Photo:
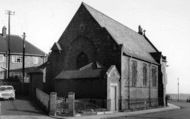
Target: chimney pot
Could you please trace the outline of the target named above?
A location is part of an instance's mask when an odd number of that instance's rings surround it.
[[[141,26],[139,24],[138,29],[138,33],[141,35],[143,35],[143,30]]]
[[[2,32],[2,36],[5,37],[6,37],[6,32],[7,28],[4,26],[3,25]]]

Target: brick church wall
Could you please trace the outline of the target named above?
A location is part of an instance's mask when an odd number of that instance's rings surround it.
[[[95,62],[95,61],[102,65],[103,67],[107,68],[114,64],[118,65],[119,67],[119,62],[118,58],[113,58],[116,57],[120,57],[119,51],[119,47],[116,44],[112,38],[104,28],[100,27],[97,23],[86,11],[84,7],[81,7],[79,11],[77,12],[60,38],[58,42],[63,50],[61,52],[53,51],[50,54],[49,58],[49,62],[47,70],[47,77],[48,87],[52,87],[51,88],[50,90],[54,90],[54,83],[53,78],[57,75],[63,70],[75,70],[77,69],[76,58],[81,52],[83,52],[88,56],[89,62]]]
[[[123,56],[122,59],[122,81],[121,85],[122,93],[121,91],[122,99],[122,108],[123,110],[132,109],[142,108],[146,108],[150,106],[158,106],[158,73],[157,76],[157,86],[155,87],[152,86],[152,74],[151,69],[152,71],[152,66],[155,66],[157,69],[157,73],[158,71],[158,66],[148,63],[143,61],[128,57],[129,56]],[[137,61],[137,81],[135,86],[132,86],[132,74],[131,65],[133,60]],[[144,85],[143,84],[143,64],[147,64],[147,82],[146,86]],[[130,85],[128,85],[129,83],[128,83],[130,79]],[[130,106],[128,105],[129,103],[130,105]]]

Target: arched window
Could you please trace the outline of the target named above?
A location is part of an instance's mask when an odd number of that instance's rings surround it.
[[[77,57],[77,68],[80,68],[88,64],[89,62],[88,56],[83,52],[81,52]]]
[[[157,86],[157,69],[154,65],[152,68],[152,86],[155,87]]]
[[[144,63],[143,66],[143,85],[146,86],[147,86],[147,77],[148,79],[147,72],[147,64]]]
[[[137,82],[137,61],[134,61],[133,59],[132,63],[132,67],[131,65],[132,69],[132,87],[135,87]]]

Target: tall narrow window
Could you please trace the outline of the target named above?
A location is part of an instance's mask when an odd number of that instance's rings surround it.
[[[135,87],[136,86],[137,78],[137,61],[132,61],[132,69],[131,67],[132,71],[132,86]]]
[[[143,66],[143,86],[147,86],[147,64],[144,63]]]
[[[156,67],[152,67],[152,86],[155,87],[157,86],[157,71]]]
[[[79,54],[77,58],[77,68],[80,68],[88,64],[89,63],[88,56],[83,52]]]

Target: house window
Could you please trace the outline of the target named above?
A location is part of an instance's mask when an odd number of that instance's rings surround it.
[[[137,61],[132,61],[132,67],[131,65],[132,73],[132,86],[135,87],[136,86],[137,78]]]
[[[22,56],[19,56],[16,55],[12,56],[12,62],[15,63],[21,63],[22,61]]]
[[[144,63],[143,66],[143,86],[147,86],[147,64]]]
[[[4,55],[0,55],[0,62],[4,62]]]
[[[32,60],[33,64],[39,64],[39,58],[37,57],[33,57]]]
[[[156,67],[152,67],[152,86],[155,87],[157,86],[157,71]]]
[[[89,63],[88,56],[83,52],[79,54],[77,58],[77,68],[80,68],[88,64]]]

